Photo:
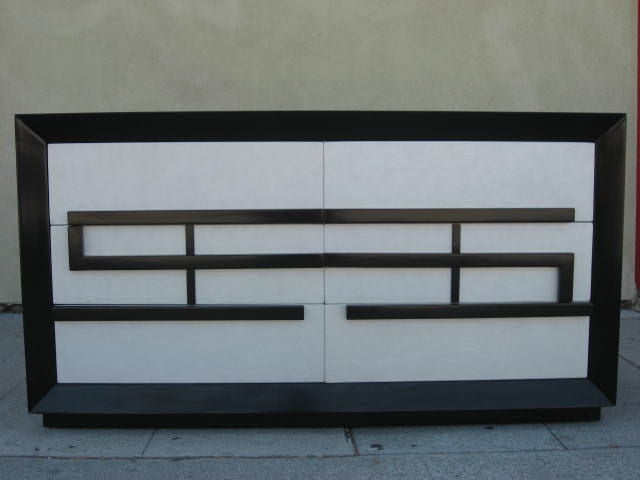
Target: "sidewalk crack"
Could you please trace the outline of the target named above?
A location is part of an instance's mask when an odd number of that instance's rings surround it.
[[[621,354],[619,354],[619,357],[634,367],[638,369],[640,369],[640,365],[638,365],[634,362],[625,357]]]
[[[561,445],[564,450],[570,450],[552,430],[547,423],[544,423],[544,425],[557,442]]]
[[[354,456],[360,456],[359,448],[358,448],[354,435],[353,431],[351,427],[345,427],[344,430],[345,440],[346,438],[347,443],[351,444],[352,447],[354,451]]]
[[[154,436],[157,431],[157,429],[153,429],[153,430],[148,440],[145,445],[141,454],[141,457],[145,457],[144,456]]]

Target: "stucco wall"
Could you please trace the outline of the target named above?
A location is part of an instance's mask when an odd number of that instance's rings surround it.
[[[632,298],[635,288],[633,280],[636,113],[636,0],[327,0],[315,1],[293,0],[93,0],[0,0],[0,245],[0,303],[20,300],[13,119],[15,113],[90,111],[296,109],[495,110],[625,112],[629,115],[623,298]]]

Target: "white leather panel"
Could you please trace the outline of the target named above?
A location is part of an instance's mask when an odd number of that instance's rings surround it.
[[[326,310],[326,382],[434,381],[560,378],[584,378],[587,373],[589,317],[468,319],[362,320],[346,320],[344,305],[327,305]]]
[[[57,322],[55,326],[56,336],[56,356],[58,381],[62,383],[181,383],[290,382],[317,382],[323,380],[324,306],[305,306],[305,319],[300,321],[146,321],[88,322]]]
[[[575,208],[577,221],[591,221],[593,217],[594,144],[589,143],[537,142],[485,142],[443,141],[425,142],[362,141],[358,142],[325,142],[325,208]]]

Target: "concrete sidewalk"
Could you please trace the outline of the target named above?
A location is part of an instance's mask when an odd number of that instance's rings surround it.
[[[44,429],[39,416],[27,414],[26,407],[21,317],[13,314],[0,314],[0,479],[48,478],[81,479],[180,479],[184,478],[363,479],[415,478],[426,479],[454,478],[459,479],[640,479],[640,314],[622,310],[622,319],[618,406],[604,409],[601,422],[576,423],[337,429],[224,429],[216,430],[142,429],[132,430]]]

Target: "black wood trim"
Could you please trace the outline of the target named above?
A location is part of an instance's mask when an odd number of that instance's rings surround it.
[[[501,318],[581,316],[590,316],[594,310],[590,303],[577,302],[575,303],[513,303],[491,304],[456,304],[446,305],[430,304],[426,305],[408,304],[388,304],[346,305],[346,318],[350,320],[407,319],[471,318]]]
[[[623,223],[625,171],[626,122],[624,116],[605,133],[600,138],[596,144],[595,153],[595,191],[591,287],[594,314],[590,323],[588,376],[607,396],[613,404],[616,400],[618,361],[619,325],[621,286]]]
[[[575,208],[499,208],[491,209],[461,208],[456,209],[293,209],[271,210],[189,210],[107,211],[72,211],[67,213],[68,225],[163,225],[204,224],[324,224],[365,223],[537,223],[575,222]]]
[[[331,253],[324,255],[326,267],[377,268],[465,268],[488,267],[553,267],[558,268],[558,302],[571,302],[573,297],[573,281],[574,255],[570,253],[505,253],[479,254],[473,253],[451,254],[344,254]]]
[[[602,133],[625,115],[617,113],[475,112],[363,111],[279,111],[237,112],[160,112],[40,114],[24,114],[15,116],[38,134],[47,143],[187,141],[358,141],[362,140],[393,141],[420,140],[501,141],[547,141],[596,142]]]
[[[186,283],[187,305],[196,305],[196,288],[195,269],[186,269]],[[186,255],[191,257],[195,255],[194,224],[187,224],[185,227],[185,247]]]
[[[575,209],[571,208],[459,208],[452,209],[442,208],[440,209],[327,209],[326,214],[326,224],[362,223],[536,223],[575,222]]]
[[[369,268],[447,268],[454,267],[465,268],[488,267],[546,267],[569,268],[573,266],[574,253],[463,253],[459,254],[439,253],[411,254],[385,253],[328,253],[324,255],[326,267]]]
[[[120,256],[86,256],[80,257],[73,255],[74,262],[70,264],[70,269],[74,271],[89,270],[163,270],[186,269],[252,269],[275,268],[323,268],[323,254],[257,254],[235,255],[200,255],[190,256],[176,255]]]
[[[455,304],[459,302],[460,294],[460,267],[453,267],[451,270],[451,290],[450,299],[451,303]],[[452,254],[460,254],[461,250],[461,224],[457,223],[452,225]]]
[[[239,320],[304,320],[304,305],[238,305],[158,306],[154,305],[134,306],[93,305],[95,306],[53,306],[51,316],[53,322],[68,321],[162,321],[188,321],[193,320],[216,321]]]
[[[360,383],[293,383],[219,384],[57,384],[36,407],[35,413],[60,414],[259,414],[354,413],[444,411],[555,408],[592,408],[610,405],[608,399],[587,379],[548,379],[544,380],[506,380]]]
[[[530,423],[561,421],[595,421],[600,419],[601,411],[600,407],[586,408],[537,409],[427,412],[341,413],[313,414],[212,414],[167,414],[157,415],[43,414],[43,423],[44,427],[61,428],[193,428],[230,427],[240,428],[251,427],[339,427],[421,425],[494,424],[523,422]]]
[[[17,161],[18,205],[20,231],[20,255],[25,353],[27,376],[27,390],[29,411],[56,383],[57,379],[54,326],[50,319],[52,296],[49,217],[48,198],[47,147],[40,137],[17,117],[15,124]]]
[[[155,225],[212,224],[322,224],[324,219],[323,211],[319,209],[283,209],[281,210],[160,210],[136,211],[74,211],[66,213],[69,225]]]

